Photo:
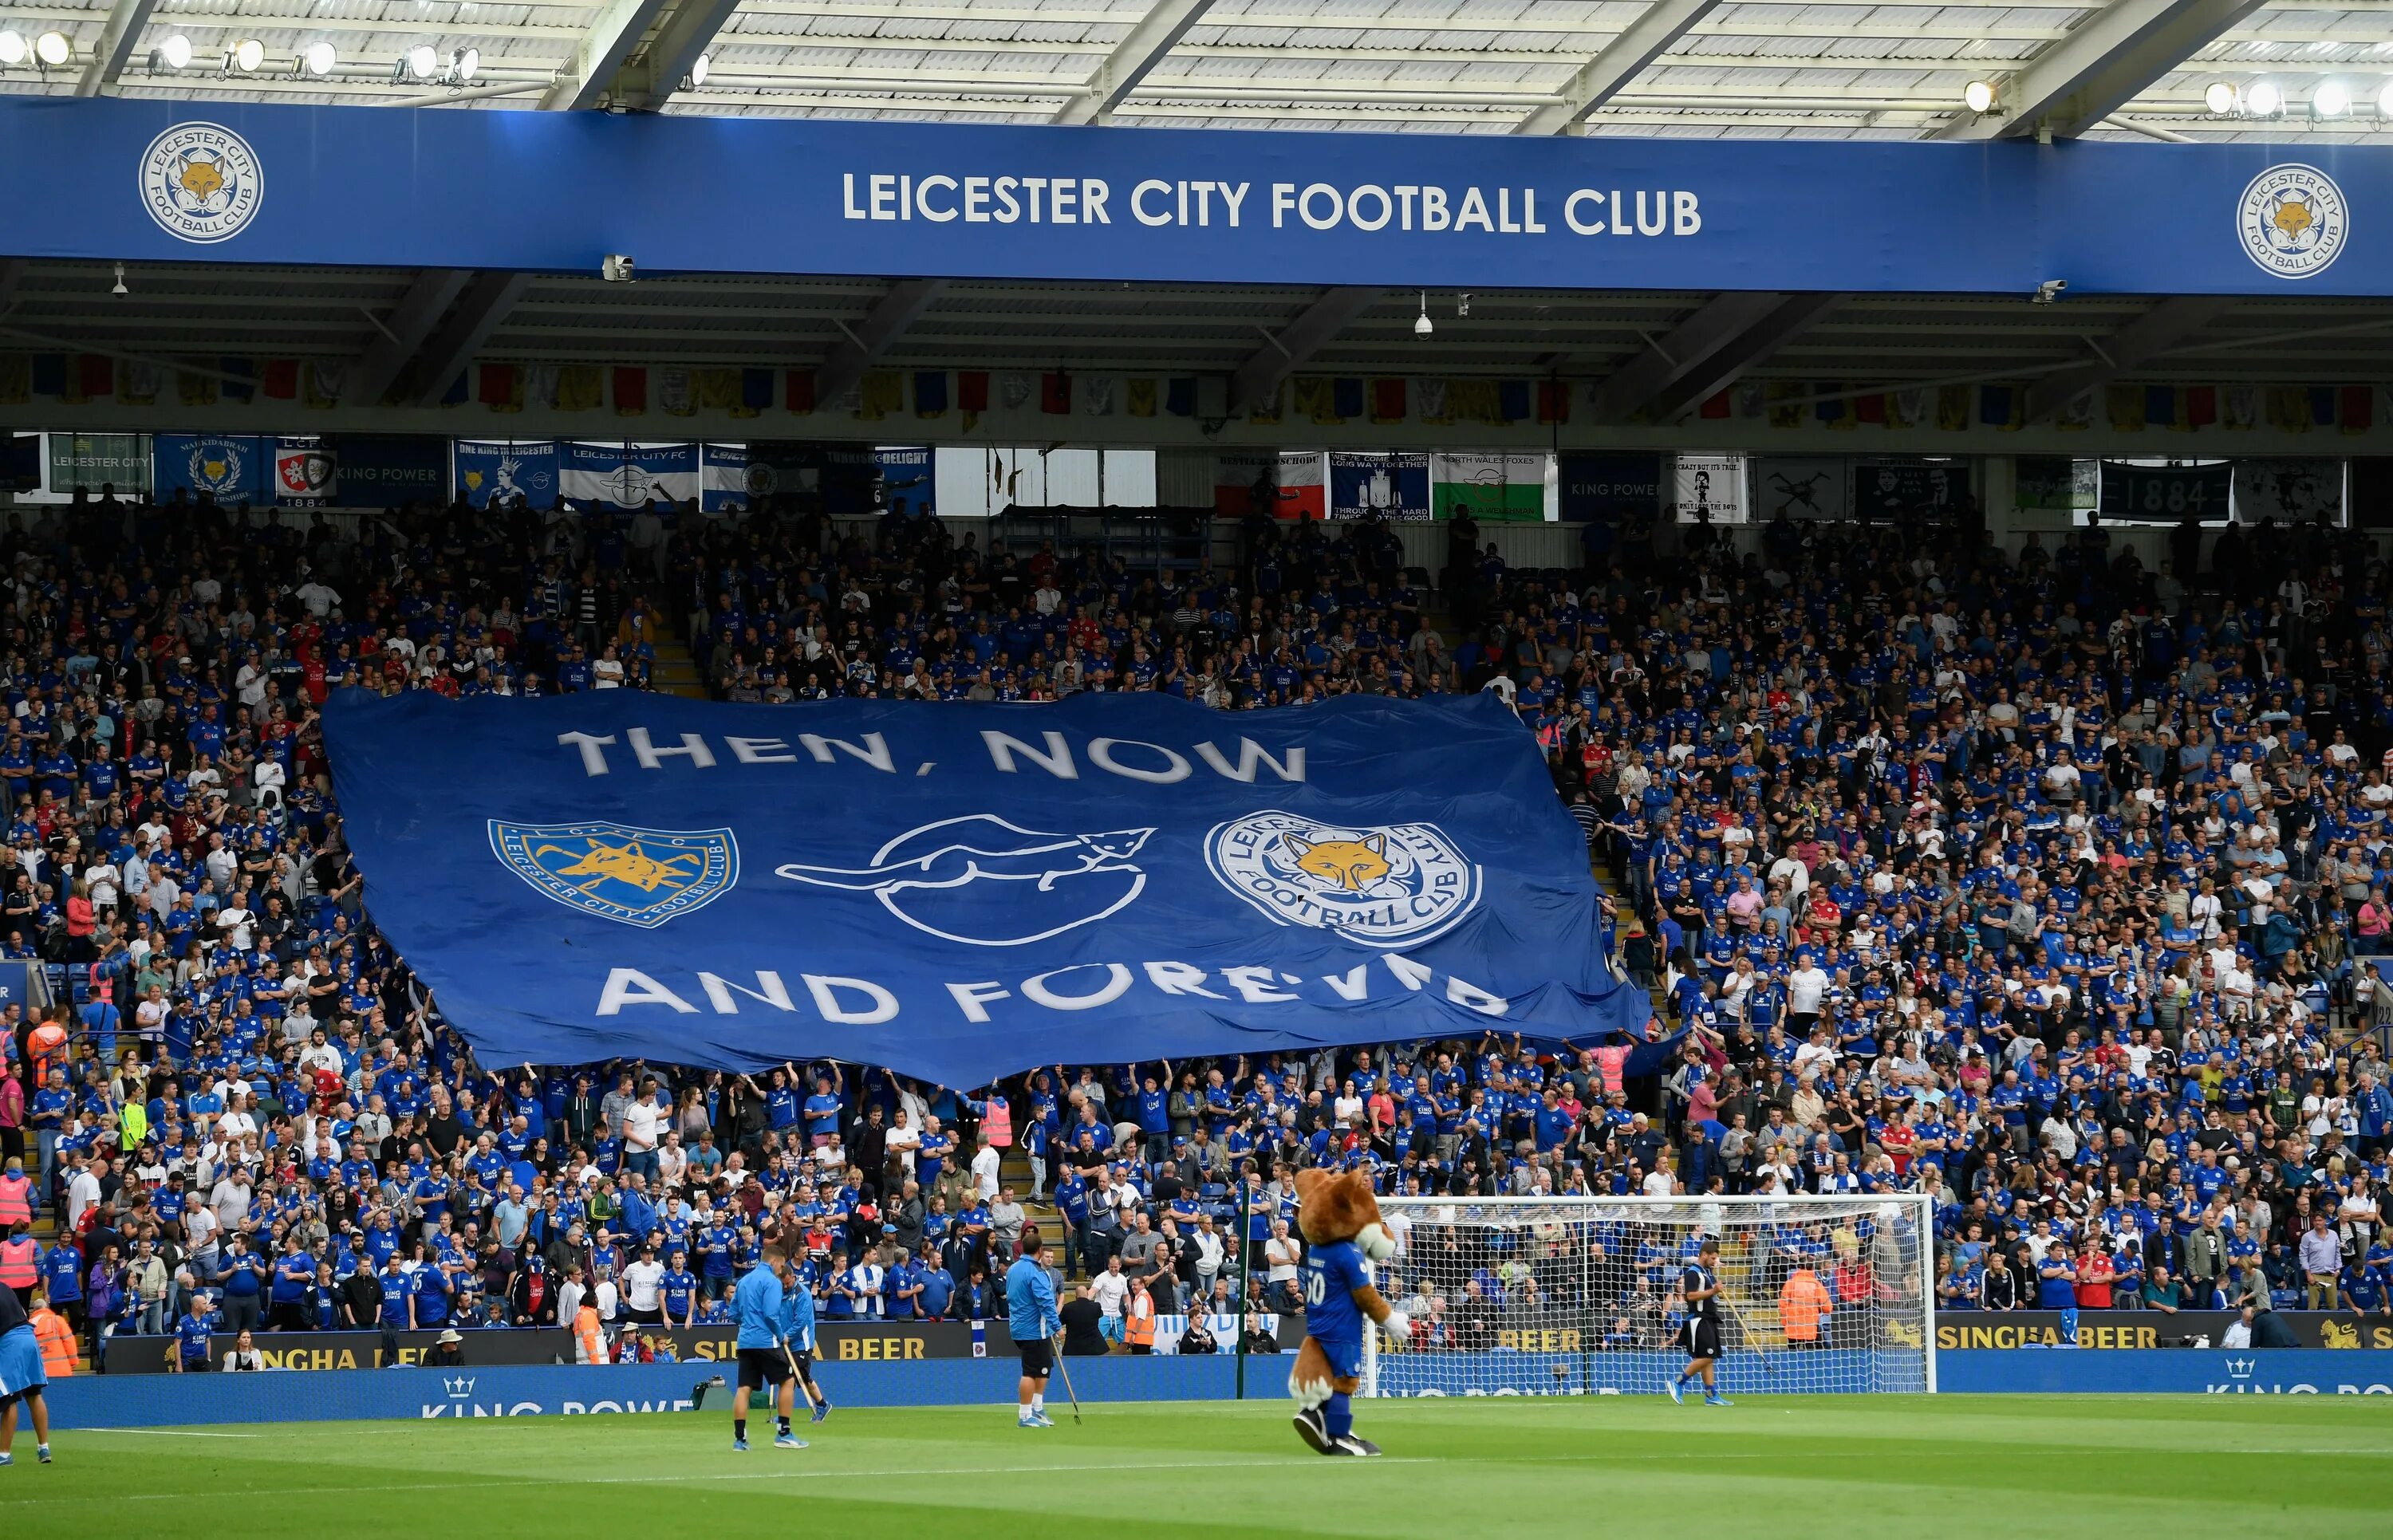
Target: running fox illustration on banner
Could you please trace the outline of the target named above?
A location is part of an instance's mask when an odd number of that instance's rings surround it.
[[[1492,696],[1402,702],[1356,696],[1306,708],[1226,714],[1158,695],[1089,697],[1041,707],[844,701],[784,707],[726,705],[623,691],[503,703],[340,692],[327,705],[326,736],[369,909],[488,1063],[580,1062],[617,1055],[741,1068],[817,1054],[883,1064],[958,1087],[1127,1044],[1140,1056],[1309,1049],[1326,1044],[1504,1032],[1590,1044],[1642,1030],[1649,1008],[1605,963],[1583,835],[1556,801],[1535,737]]]

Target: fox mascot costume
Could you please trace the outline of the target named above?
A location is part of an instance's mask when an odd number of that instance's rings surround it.
[[[1324,1455],[1369,1456],[1381,1453],[1376,1445],[1353,1435],[1350,1397],[1360,1388],[1365,1332],[1376,1325],[1402,1342],[1408,1330],[1408,1320],[1388,1303],[1374,1286],[1371,1264],[1393,1257],[1397,1242],[1381,1218],[1369,1178],[1362,1172],[1334,1173],[1311,1168],[1297,1174],[1299,1232],[1308,1246],[1302,1275],[1308,1332],[1296,1358],[1288,1387],[1298,1407],[1293,1425],[1306,1443]]]

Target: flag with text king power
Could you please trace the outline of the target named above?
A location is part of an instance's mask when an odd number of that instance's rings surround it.
[[[1037,1064],[1268,1051],[1503,1031],[1590,1042],[1643,1028],[1648,1004],[1605,967],[1583,836],[1557,802],[1534,737],[1492,696],[1405,702],[1356,697],[1275,711],[1222,713],[1160,695],[1087,697],[1045,706],[863,702],[743,707],[617,690],[528,701],[343,693],[328,704],[325,737],[370,911],[488,1064],[577,1063],[625,1055],[733,1068],[818,1055],[886,1065],[963,1089]]]

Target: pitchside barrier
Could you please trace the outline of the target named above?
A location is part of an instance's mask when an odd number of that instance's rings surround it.
[[[726,1366],[700,1359],[673,1364],[423,1367],[368,1370],[80,1377],[53,1383],[48,1392],[54,1423],[65,1429],[374,1419],[595,1415],[686,1411],[726,1404],[730,1388],[713,1384]],[[2140,1349],[2085,1351],[2029,1349],[1939,1351],[1940,1390],[1946,1392],[2393,1394],[2393,1353],[2379,1351]],[[1385,1360],[1381,1394],[1399,1396],[1653,1395],[1681,1363],[1678,1354],[1635,1351],[1614,1352],[1478,1352],[1440,1354],[1436,1374],[1407,1381]],[[824,1364],[819,1374],[841,1407],[1012,1403],[1017,1377],[1011,1355]],[[1238,1364],[1232,1355],[1073,1358],[1074,1385],[1083,1402],[1226,1401],[1238,1395]],[[1859,1393],[1888,1372],[1862,1352],[1829,1350],[1810,1353],[1800,1381],[1813,1390]],[[1723,1384],[1737,1393],[1772,1393],[1790,1387],[1784,1353],[1731,1352],[1722,1363]],[[1282,1393],[1289,1355],[1250,1355],[1244,1368],[1247,1399],[1273,1401]]]

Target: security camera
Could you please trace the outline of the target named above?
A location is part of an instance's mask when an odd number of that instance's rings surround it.
[[[621,254],[608,254],[602,258],[600,273],[603,280],[611,282],[630,282],[634,281],[634,262],[632,256]]]
[[[1417,336],[1427,337],[1433,333],[1433,323],[1426,314],[1421,314],[1416,320],[1413,330]]]
[[[2058,279],[2040,281],[2033,297],[2032,303],[2042,305],[2049,305],[2056,302],[2068,288],[2068,281]]]

